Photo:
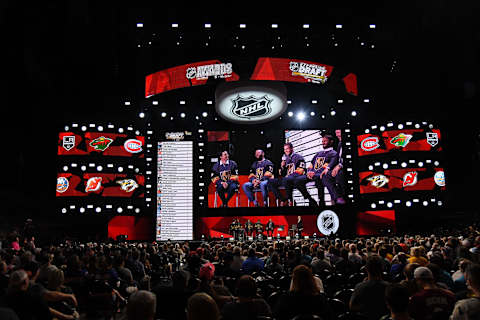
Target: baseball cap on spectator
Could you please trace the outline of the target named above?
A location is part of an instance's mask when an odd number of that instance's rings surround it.
[[[209,262],[204,264],[200,267],[199,274],[199,278],[201,279],[212,280],[214,276],[215,270],[215,266],[211,263]]]
[[[431,271],[431,270],[426,267],[419,267],[415,269],[414,274],[414,279],[434,279],[433,275]]]

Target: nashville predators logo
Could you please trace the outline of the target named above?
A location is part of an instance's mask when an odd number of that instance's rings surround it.
[[[382,175],[377,175],[366,179],[371,182],[371,185],[377,188],[381,188],[386,185],[389,181],[389,180],[386,176]]]
[[[127,192],[131,192],[140,186],[132,179],[124,179],[126,180],[121,180],[116,182],[120,185],[121,189]]]
[[[325,163],[325,159],[327,158],[323,157],[317,157],[316,162],[315,160],[314,170],[318,170],[322,168]]]
[[[262,166],[261,168],[257,168],[256,171],[256,177],[259,181],[260,180],[263,178],[264,173],[264,169]]]
[[[230,179],[231,175],[231,174],[230,170],[220,171],[220,176],[221,180],[226,182]]]

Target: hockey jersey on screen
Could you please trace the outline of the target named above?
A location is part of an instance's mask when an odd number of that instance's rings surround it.
[[[304,158],[299,154],[294,153],[288,156],[285,156],[286,165],[281,170],[281,175],[285,177],[287,177],[293,174],[294,175],[301,175],[305,173],[306,165]]]
[[[220,161],[214,164],[211,174],[212,182],[215,183],[218,181],[228,182],[229,180],[238,181],[238,168],[236,162],[232,160],[229,160],[225,163],[221,163]]]
[[[263,159],[262,161],[255,161],[252,165],[250,169],[249,180],[250,182],[254,180],[254,179],[263,180],[273,178],[274,167],[272,162],[271,161],[267,159]]]
[[[332,148],[328,148],[326,149],[321,151],[316,154],[312,160],[310,165],[309,166],[308,171],[312,171],[319,172],[323,171],[328,166],[330,171],[331,170],[338,164],[338,153]]]

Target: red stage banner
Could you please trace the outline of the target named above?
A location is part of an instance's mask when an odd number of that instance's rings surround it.
[[[389,230],[392,232],[396,232],[395,215],[395,210],[380,210],[378,211],[372,211],[358,212],[357,217],[356,233],[360,236],[371,235],[380,235],[382,231],[385,232]]]
[[[436,129],[406,129],[404,130],[397,130],[383,131],[380,135],[374,134],[365,134],[357,136],[358,155],[362,156],[386,153],[390,152],[405,151],[442,151],[440,130]]]
[[[385,170],[381,172],[368,171],[359,173],[360,185],[360,194],[370,193],[389,192],[401,190],[406,191],[433,190],[445,190],[445,178],[443,168],[403,168],[401,169],[397,169]]]
[[[222,78],[226,81],[239,81],[239,76],[233,72],[233,68],[231,63],[223,63],[218,60],[209,60],[200,62],[188,64],[167,69],[151,74],[146,77],[145,88],[145,96],[147,98],[160,93],[176,89],[193,86],[204,85],[206,84],[209,78]]]
[[[56,197],[84,197],[93,194],[99,195],[103,197],[116,197],[139,198],[144,197],[144,192],[145,178],[141,175],[115,174],[87,173],[80,175],[69,173],[59,173],[57,176],[57,180]]]
[[[262,80],[283,81],[307,83],[325,83],[330,76],[334,67],[324,64],[296,59],[262,57],[258,59],[257,64],[250,79],[253,80]]]
[[[100,154],[106,156],[134,157],[143,158],[144,156],[144,151],[145,138],[141,136],[122,134],[95,132],[86,132],[80,135],[72,132],[59,132],[58,149],[58,155],[87,155]]]

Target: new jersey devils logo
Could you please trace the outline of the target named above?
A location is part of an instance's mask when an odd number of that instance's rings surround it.
[[[417,182],[418,181],[417,177],[418,173],[416,171],[412,171],[405,174],[403,178],[403,187],[410,186],[414,186]]]

